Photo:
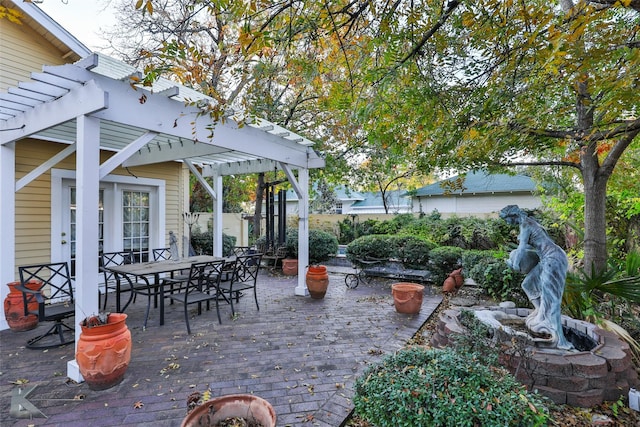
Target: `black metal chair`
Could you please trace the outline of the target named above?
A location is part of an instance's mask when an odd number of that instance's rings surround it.
[[[220,282],[225,262],[224,260],[196,263],[192,263],[188,277],[185,281],[168,278],[164,279],[164,283],[180,286],[167,296],[172,300],[184,304],[184,315],[188,333],[191,334],[188,307],[191,304],[198,304],[198,316],[202,311],[202,303],[206,301],[206,307],[209,311],[211,301],[215,301],[217,314],[219,323],[221,322],[219,307],[219,298],[221,297],[219,289]]]
[[[40,264],[24,266],[19,267],[20,284],[16,288],[23,292],[23,301],[25,309],[25,315],[34,314],[38,316],[39,322],[54,322],[53,326],[45,333],[31,339],[27,342],[27,348],[49,348],[75,342],[74,328],[67,325],[62,321],[75,315],[74,289],[68,263],[63,261],[58,263]],[[29,281],[39,281],[42,285],[35,290],[32,284],[30,289],[25,286]],[[29,311],[27,303],[35,301],[39,304],[37,311]]]
[[[154,261],[158,261],[167,260],[171,259],[171,253],[170,248],[166,247],[168,248],[162,248],[152,249],[152,254]]]
[[[100,257],[99,269],[103,272],[104,278],[105,294],[103,304],[103,311],[106,307],[107,301],[110,290],[114,291],[116,296],[116,311],[120,313],[124,311],[124,307],[121,311],[121,305],[120,296],[122,292],[131,292],[131,286],[123,285],[121,281],[118,281],[116,275],[112,272],[104,268],[105,267],[131,264],[136,262],[132,251],[117,251],[115,252],[103,252]],[[125,305],[125,309],[130,302],[132,295],[131,295],[128,302]]]
[[[131,302],[135,302],[136,296],[139,295],[147,297],[147,303],[143,325],[143,331],[146,327],[150,311],[152,297],[154,300],[154,307],[157,307],[159,294],[159,288],[160,284],[156,282],[154,278],[150,282],[150,278],[143,276],[134,276],[127,274],[113,272],[113,275],[121,291],[124,289],[131,292],[130,298],[129,299],[122,309],[122,313],[125,311]],[[135,280],[139,277],[142,281],[132,280],[133,276]]]
[[[242,256],[249,255],[251,250],[253,249],[252,247],[248,246],[235,246],[232,248],[234,256]]]
[[[261,265],[262,253],[248,255],[236,257],[234,272],[229,282],[220,283],[219,287],[221,294],[229,297],[233,316],[235,312],[233,301],[239,302],[242,291],[252,289],[257,309],[259,310],[259,306],[257,296],[257,279]]]
[[[277,268],[279,262],[287,256],[287,250],[286,246],[280,246],[276,248],[271,252],[263,254],[262,260],[266,261],[267,266],[269,266],[271,272]]]

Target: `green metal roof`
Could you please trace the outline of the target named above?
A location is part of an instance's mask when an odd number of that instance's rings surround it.
[[[478,194],[513,193],[531,192],[535,192],[537,188],[536,184],[530,177],[523,175],[495,174],[488,174],[483,171],[479,171],[455,176],[418,189],[415,193],[415,196],[467,195]]]

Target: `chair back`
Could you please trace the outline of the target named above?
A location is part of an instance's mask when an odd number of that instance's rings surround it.
[[[122,265],[129,264],[133,264],[135,261],[135,259],[132,251],[118,251],[114,252],[105,252],[101,254],[100,261],[100,267],[106,267]],[[105,286],[113,282],[118,280],[119,278],[114,272],[101,268],[104,275],[104,280]]]
[[[234,271],[231,279],[232,283],[253,283],[255,286],[261,264],[262,253],[240,256],[236,258]]]
[[[202,292],[206,292],[210,289],[217,289],[218,285],[219,285],[225,264],[225,260],[215,260],[217,261],[212,261],[192,263],[190,268],[188,280],[186,282],[186,289],[182,289],[188,294],[197,291]]]
[[[103,267],[115,266],[118,265],[133,264],[135,261],[135,259],[132,251],[117,251],[115,252],[106,252],[102,253],[100,266]]]
[[[248,255],[251,248],[250,246],[236,246],[234,247],[233,248],[233,253],[236,257],[239,256],[243,256]]]
[[[168,248],[161,248],[153,249],[152,252],[153,257],[154,261],[170,260],[171,258],[171,252],[170,248],[166,247]]]
[[[21,285],[17,288],[23,292],[25,311],[29,302],[37,301],[39,306],[38,312],[31,312],[37,314],[40,320],[47,320],[44,315],[45,305],[63,302],[69,306],[69,312],[73,312],[74,296],[73,282],[70,273],[69,267],[67,262],[57,262],[59,263],[39,264],[18,267]],[[38,281],[42,284],[36,289],[32,284],[27,289],[26,284],[30,281]]]

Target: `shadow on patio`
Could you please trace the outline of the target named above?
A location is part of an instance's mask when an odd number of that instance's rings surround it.
[[[54,425],[75,426],[178,426],[185,415],[187,396],[194,391],[211,390],[213,396],[234,393],[252,393],[269,400],[278,415],[278,426],[339,426],[351,412],[354,380],[368,365],[403,346],[427,320],[441,301],[440,295],[431,295],[427,286],[421,313],[414,316],[397,314],[394,309],[389,283],[376,282],[350,290],[344,286],[344,275],[331,272],[329,289],[323,301],[294,296],[297,278],[273,276],[264,271],[259,279],[258,294],[261,310],[257,311],[252,297],[243,297],[232,320],[230,306],[221,305],[222,325],[218,324],[215,309],[193,317],[191,324],[193,335],[187,335],[181,305],[167,305],[166,324],[159,327],[157,310],[152,310],[146,332],[141,328],[145,302],[141,301],[129,308],[127,323],[132,335],[132,358],[124,380],[118,385],[105,391],[93,391],[85,384],[68,383],[65,364],[73,357],[74,346],[66,346],[43,351],[25,349],[24,345],[43,325],[32,331],[17,333],[8,330],[0,332],[0,385],[1,409],[0,426]],[[27,399],[49,418],[18,419],[10,416],[11,395],[25,379],[29,386],[37,386]]]

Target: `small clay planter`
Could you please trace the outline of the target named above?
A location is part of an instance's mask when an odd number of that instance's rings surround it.
[[[421,308],[423,297],[424,286],[414,283],[399,282],[392,285],[392,293],[394,300],[394,305],[397,312],[405,314],[418,314]]]
[[[294,276],[298,274],[298,260],[296,259],[287,258],[282,260],[282,270],[284,275],[290,276]]]
[[[181,427],[197,427],[218,426],[222,422],[229,419],[241,419],[245,421],[248,426],[258,425],[262,427],[276,427],[276,415],[275,411],[269,402],[257,396],[246,394],[234,394],[232,395],[225,395],[211,399],[196,407],[185,417],[181,424]]]

